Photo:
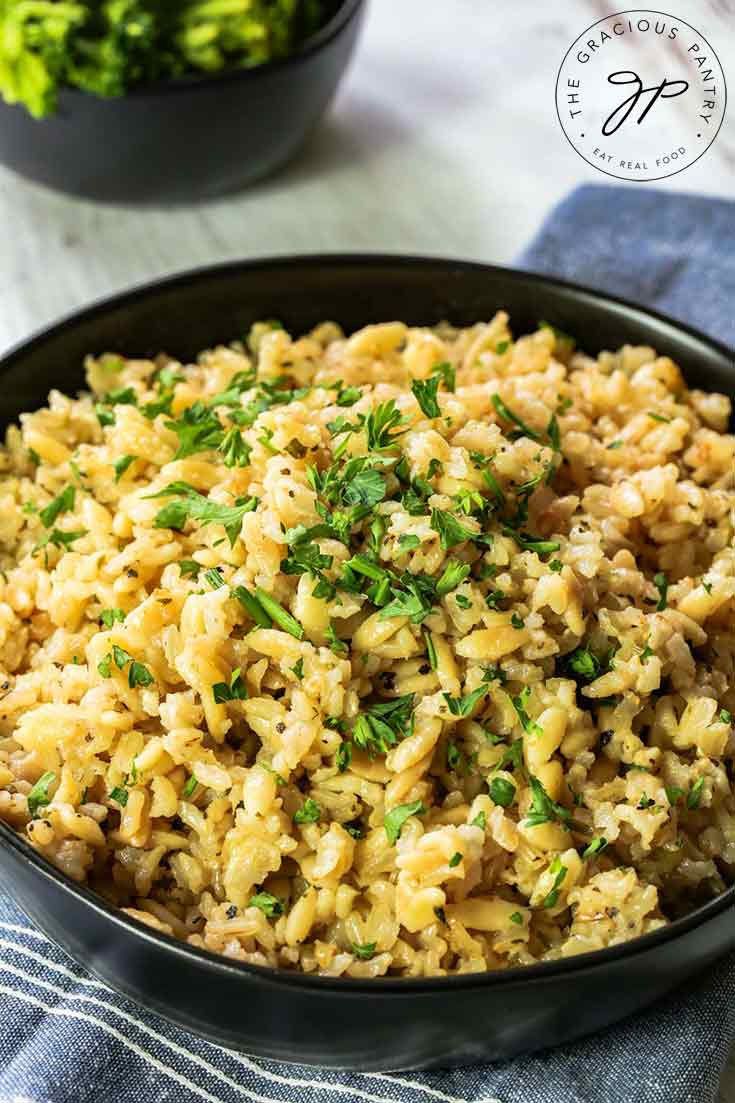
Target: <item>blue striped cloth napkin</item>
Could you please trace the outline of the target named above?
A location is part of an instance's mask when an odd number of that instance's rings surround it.
[[[314,1069],[243,1056],[203,1041],[128,1001],[88,974],[32,926],[11,900],[8,884],[0,899],[0,1103],[275,1103],[566,1103],[711,1103],[717,1091],[721,1070],[735,1033],[735,957],[658,1005],[605,1033],[565,1048],[497,1064],[428,1073],[368,1074]],[[557,273],[652,304],[735,344],[735,266],[735,204],[631,188],[585,187],[574,193],[555,210],[520,261],[523,267]]]

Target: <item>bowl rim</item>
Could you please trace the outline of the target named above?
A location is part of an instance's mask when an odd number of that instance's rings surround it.
[[[169,936],[133,918],[88,887],[77,883],[32,848],[22,836],[0,819],[0,849],[8,847],[40,876],[80,901],[121,930],[175,957],[187,959],[192,966],[281,987],[296,986],[353,995],[444,993],[448,988],[470,990],[499,986],[541,983],[563,974],[590,972],[648,951],[681,936],[715,918],[735,904],[735,884],[679,919],[644,935],[606,948],[555,960],[494,971],[430,977],[386,977],[374,978],[328,977],[242,962]],[[441,266],[449,272],[487,272],[508,280],[555,287],[579,300],[591,301],[603,307],[612,306],[689,336],[718,356],[731,361],[735,380],[735,349],[661,312],[598,289],[531,270],[435,256],[371,253],[317,253],[245,259],[201,266],[160,277],[93,301],[32,333],[0,354],[0,377],[13,366],[14,360],[32,353],[46,341],[114,309],[132,305],[159,291],[168,291],[201,281],[225,279],[239,272],[269,269],[384,267],[415,269]]]
[[[167,94],[173,94],[194,89],[250,80],[294,66],[322,50],[343,32],[366,4],[366,0],[341,0],[338,8],[326,23],[300,43],[298,49],[282,57],[246,67],[232,67],[213,73],[193,71],[184,73],[179,76],[158,79],[135,85],[119,96],[98,96],[70,84],[62,84],[59,88],[59,95],[71,101],[91,98],[103,104],[118,104],[123,101]]]

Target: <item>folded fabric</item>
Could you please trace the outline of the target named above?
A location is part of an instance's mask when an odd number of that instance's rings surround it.
[[[10,899],[11,886],[4,886],[0,910],[0,1103],[237,1103],[241,1101],[302,1103],[523,1103],[710,1103],[716,1096],[721,1070],[735,1033],[735,955],[687,987],[607,1032],[567,1047],[497,1064],[427,1073],[365,1074],[315,1069],[246,1057],[203,1041],[128,1001],[88,974],[32,926]],[[657,307],[734,344],[735,340],[735,205],[720,201],[631,188],[583,187],[570,196],[554,211],[521,259],[521,266],[568,277]]]
[[[563,277],[653,307],[735,347],[735,202],[645,188],[586,185],[575,190],[557,206],[517,261],[518,266]]]

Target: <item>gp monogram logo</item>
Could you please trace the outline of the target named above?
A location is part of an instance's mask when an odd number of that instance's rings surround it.
[[[715,51],[703,35],[686,22],[665,13],[647,9],[619,12],[606,17],[585,30],[567,51],[557,75],[556,104],[559,121],[570,144],[584,160],[607,175],[634,181],[653,181],[684,170],[701,157],[716,138],[724,118],[727,95],[724,74]]]

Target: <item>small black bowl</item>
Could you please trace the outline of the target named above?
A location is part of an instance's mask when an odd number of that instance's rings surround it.
[[[106,201],[183,202],[229,193],[274,171],[297,151],[327,108],[353,51],[364,12],[364,0],[334,0],[332,18],[295,53],[283,59],[214,76],[195,75],[140,87],[119,98],[102,98],[67,87],[60,91],[57,113],[41,120],[33,119],[23,105],[8,106],[0,97],[0,163],[33,180],[68,193]]]
[[[196,948],[143,926],[55,869],[7,826],[0,822],[0,878],[36,924],[80,962],[138,1003],[213,1041],[249,1054],[289,1061],[372,1071],[444,1066],[500,1059],[569,1041],[602,1028],[643,1007],[701,971],[734,944],[733,887],[685,917],[640,938],[593,953],[527,967],[437,978],[360,980],[295,974],[241,963]],[[432,325],[446,319],[465,327],[507,308],[516,334],[534,328],[541,317],[574,336],[592,354],[630,342],[650,345],[679,362],[690,385],[735,395],[734,351],[679,323],[634,304],[555,279],[507,269],[448,260],[373,255],[300,257],[226,264],[158,281],[82,310],[30,339],[0,360],[0,427],[42,404],[50,387],[72,392],[83,384],[83,355],[115,350],[136,357],[164,351],[183,359],[220,342],[243,336],[256,319],[276,316],[296,335],[329,318],[348,330],[396,317],[414,325]]]

